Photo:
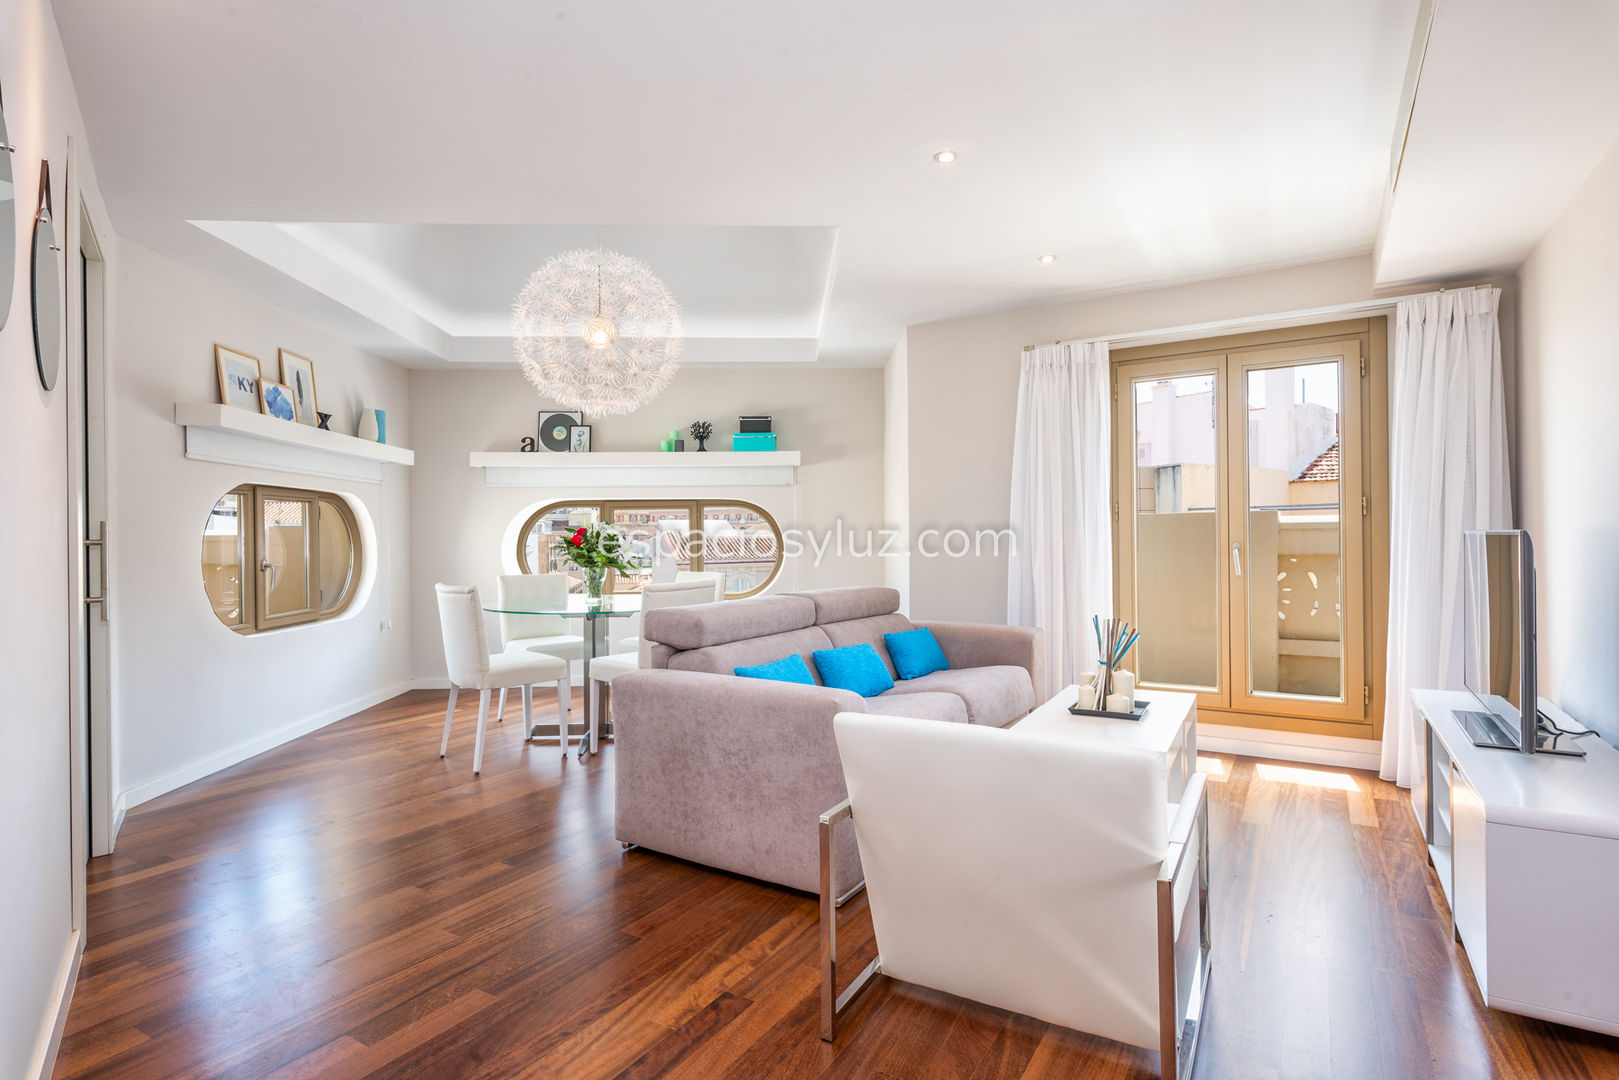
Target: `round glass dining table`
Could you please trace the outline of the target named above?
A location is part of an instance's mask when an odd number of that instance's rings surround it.
[[[638,614],[641,609],[640,593],[608,593],[599,598],[591,598],[582,594],[568,594],[564,604],[536,605],[501,605],[485,606],[484,611],[495,614],[556,616],[581,620],[583,642],[584,710],[585,732],[580,741],[578,756],[581,761],[590,753],[590,732],[592,728],[592,695],[589,691],[591,660],[610,651],[608,630],[611,619]],[[524,734],[527,739],[535,738],[536,726]]]

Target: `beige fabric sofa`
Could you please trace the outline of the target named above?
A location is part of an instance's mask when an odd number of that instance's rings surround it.
[[[1004,727],[1032,711],[1043,693],[1042,644],[1038,629],[955,623],[914,623],[899,611],[899,593],[888,588],[862,587],[805,592],[648,612],[642,630],[651,641],[651,667],[615,679],[616,833],[623,842],[804,891],[819,889],[817,817],[847,796],[831,722],[838,712],[865,712]],[[864,642],[871,643],[897,680],[893,689],[871,699],[820,684],[811,653]],[[924,625],[932,630],[952,668],[912,680],[897,679],[882,636]],[[737,677],[734,668],[779,660],[792,652],[803,657],[818,682],[813,686]],[[843,837],[835,858],[840,882],[861,880],[853,834]]]

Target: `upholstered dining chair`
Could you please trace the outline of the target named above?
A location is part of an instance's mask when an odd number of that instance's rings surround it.
[[[1160,1072],[1168,1080],[1191,1073],[1209,974],[1208,825],[1204,775],[1194,774],[1178,804],[1166,804],[1167,780],[1163,758],[1141,748],[998,728],[867,713],[838,713],[832,722],[849,798],[821,817],[822,1038],[832,1041],[841,1012],[877,973],[1160,1053]],[[831,858],[833,829],[850,817],[856,830],[878,955],[841,995],[836,992],[836,883]]]
[[[571,633],[567,618],[555,615],[503,614],[498,615],[504,650],[509,651],[529,651],[558,657],[570,663],[583,657],[584,640],[582,635]],[[568,580],[566,575],[558,573],[502,575],[497,577],[497,608],[562,608],[567,602]],[[496,709],[496,722],[503,720],[507,693],[502,689]],[[571,707],[571,690],[566,696]]]
[[[557,685],[559,722],[563,757],[567,754],[567,704],[571,692],[568,662],[557,657],[524,651],[509,651],[493,654],[489,652],[483,611],[476,586],[435,585],[448,672],[451,685],[439,757],[446,757],[451,726],[460,690],[478,690],[480,697],[473,762],[475,775],[481,773],[490,691],[520,686],[526,734],[532,730],[532,685],[554,681]]]
[[[725,600],[726,582],[726,575],[719,571],[698,571],[683,570],[677,571],[674,579],[675,583],[683,583],[706,582],[710,584],[713,590],[712,600],[716,602]]]
[[[615,653],[593,659],[590,664],[588,692],[596,695],[592,712],[591,751],[595,752],[598,746],[601,721],[611,703],[610,688],[613,679],[627,672],[650,666],[650,655],[653,642],[644,635],[637,638],[637,650]],[[648,584],[642,588],[641,612],[713,602],[713,588],[706,580]]]
[[[673,584],[688,585],[699,583],[709,584],[712,589],[711,601],[718,602],[725,600],[726,576],[723,572],[695,571],[676,571]],[[615,641],[615,653],[632,654],[640,649],[640,616],[636,615],[627,620],[624,635]],[[655,583],[661,588],[672,583]],[[708,600],[692,601],[693,602],[708,602]]]

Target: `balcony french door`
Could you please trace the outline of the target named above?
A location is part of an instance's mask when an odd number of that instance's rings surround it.
[[[1363,401],[1369,334],[1356,334],[1299,342],[1255,345],[1160,358],[1121,359],[1115,365],[1116,608],[1142,631],[1135,664],[1141,686],[1195,691],[1201,708],[1273,719],[1271,726],[1293,726],[1292,721],[1366,724],[1370,699],[1368,668],[1368,500],[1365,488],[1368,412]]]

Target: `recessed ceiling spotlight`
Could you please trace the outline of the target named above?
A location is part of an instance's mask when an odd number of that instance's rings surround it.
[[[933,159],[937,164],[946,165],[952,163],[957,159],[957,154],[955,150],[946,149],[939,151],[933,155]]]
[[[1057,255],[1050,253],[1045,253],[1037,256],[1037,262],[1044,265],[1048,265],[1054,263],[1057,259]]]

